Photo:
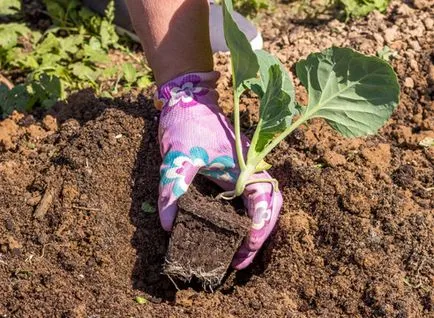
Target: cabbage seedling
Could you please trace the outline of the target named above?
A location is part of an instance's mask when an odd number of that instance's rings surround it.
[[[366,56],[347,48],[333,47],[319,53],[313,53],[296,64],[296,75],[308,92],[308,105],[299,105],[295,99],[295,90],[290,76],[276,57],[263,50],[253,51],[247,38],[234,21],[232,0],[223,0],[224,31],[226,42],[230,50],[234,95],[234,123],[237,159],[241,171],[236,184],[235,190],[222,193],[220,197],[229,199],[242,194],[247,184],[254,182],[270,182],[270,180],[249,180],[253,174],[272,167],[263,160],[280,142],[298,127],[314,118],[323,118],[334,129],[346,137],[355,137],[373,134],[380,128],[391,115],[398,104],[400,90],[396,75],[390,65],[385,61],[373,56]],[[251,90],[259,96],[260,103],[258,124],[245,159],[242,149],[240,127],[239,100],[242,93],[247,90]],[[275,189],[277,192],[277,180],[272,180]]]

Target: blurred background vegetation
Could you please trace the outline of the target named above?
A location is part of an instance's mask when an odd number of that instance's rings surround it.
[[[49,108],[57,101],[66,98],[69,93],[85,88],[93,88],[98,96],[111,97],[136,89],[144,89],[152,83],[152,75],[140,51],[140,46],[125,36],[119,36],[114,25],[114,0],[110,1],[102,17],[82,5],[80,0],[37,0],[33,1],[1,0],[0,5],[0,119],[8,116],[13,110],[30,111],[36,107]],[[233,0],[236,10],[253,19],[261,12],[274,11],[279,3],[292,5],[302,17],[311,18],[326,10],[331,10],[339,18],[344,20],[354,17],[362,17],[374,10],[385,11],[390,0],[292,0],[287,1],[267,0]]]

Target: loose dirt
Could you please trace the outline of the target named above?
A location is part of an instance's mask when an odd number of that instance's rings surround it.
[[[314,120],[310,126],[299,129],[276,149],[267,159],[273,166],[271,172],[278,180],[284,196],[284,205],[278,227],[266,247],[251,267],[243,271],[231,273],[221,288],[212,294],[192,287],[178,290],[162,272],[169,235],[160,228],[157,213],[145,213],[141,208],[143,201],[156,208],[160,159],[157,137],[158,114],[149,98],[128,96],[116,100],[96,99],[90,91],[83,91],[71,97],[66,105],[59,104],[43,117],[16,114],[0,123],[0,315],[4,317],[375,317],[429,317],[433,315],[434,255],[433,233],[434,189],[434,148],[420,145],[423,140],[434,137],[433,9],[428,1],[394,2],[386,15],[372,13],[365,19],[345,24],[335,20],[299,21],[289,5],[278,5],[274,12],[263,17],[261,24],[266,48],[275,53],[290,70],[294,63],[309,53],[334,45],[351,47],[371,55],[386,44],[398,54],[392,62],[402,86],[401,103],[392,118],[377,136],[348,140],[337,135],[322,120]],[[231,112],[230,77],[226,66],[227,56],[218,55],[215,63],[223,75],[218,85],[223,110]],[[252,96],[244,96],[243,126],[249,133],[257,119],[257,107]],[[300,101],[306,101],[305,91],[295,80]],[[147,298],[146,305],[133,301],[136,296]]]

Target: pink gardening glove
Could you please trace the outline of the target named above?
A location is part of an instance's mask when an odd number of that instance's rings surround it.
[[[160,170],[161,176],[159,202],[159,210],[162,227],[169,232],[173,225],[177,210],[177,199],[186,192],[196,174],[200,173],[212,179],[226,191],[233,190],[240,170],[235,163],[236,154],[233,128],[230,122],[221,112],[217,105],[218,95],[215,89],[219,73],[215,72],[207,73],[192,73],[181,76],[161,86],[156,95],[155,101],[156,107],[162,110],[159,128],[160,151],[163,158],[163,162]],[[270,183],[256,183],[247,186],[243,196],[252,224],[250,234],[245,240],[233,259],[232,266],[237,269],[242,269],[250,264],[258,251],[275,226],[282,203],[281,193],[273,191]],[[257,178],[271,178],[268,173],[264,172],[253,176]],[[243,145],[245,154],[248,148],[248,140],[244,136]]]

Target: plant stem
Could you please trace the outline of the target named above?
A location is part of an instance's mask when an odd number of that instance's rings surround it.
[[[235,190],[235,196],[239,196],[242,195],[250,177],[255,173],[255,170],[256,166],[247,165],[244,170],[241,170],[240,174],[237,180]]]
[[[234,120],[235,140],[235,144],[237,157],[240,170],[242,173],[246,168],[246,164],[244,158],[242,146],[240,127],[240,118],[239,105],[239,101],[240,95],[236,92],[234,92]]]
[[[270,152],[284,139],[297,128],[303,124],[303,123],[309,119],[309,114],[305,114],[302,116],[283,132],[278,136],[267,146],[264,149],[258,156],[254,158],[254,162],[250,163],[256,167],[265,157]]]
[[[240,174],[237,180],[235,190],[235,196],[239,196],[243,193],[246,186],[250,183],[260,182],[259,181],[253,180],[249,180],[251,176],[255,173],[257,165],[263,160],[265,156],[285,138],[293,131],[306,121],[310,116],[305,114],[302,116],[283,132],[270,143],[262,152],[252,159],[251,163],[250,160],[247,165],[245,164],[242,152],[240,135],[239,126],[239,112],[237,111],[239,108],[239,104],[235,101],[234,110],[234,119],[235,127],[236,143],[237,155],[239,163],[240,169]],[[238,128],[238,139],[237,136],[237,126]],[[273,181],[267,180],[268,183]],[[236,114],[238,114],[238,119],[236,115]]]
[[[235,196],[239,196],[243,193],[246,186],[251,183],[260,182],[271,182],[275,188],[274,190],[277,191],[277,186],[273,180],[249,180],[251,176],[255,173],[257,165],[263,160],[266,155],[293,131],[309,119],[310,114],[305,114],[302,116],[283,132],[270,143],[267,147],[250,162],[241,169],[240,170],[240,174],[237,180],[235,190]],[[239,158],[238,151],[237,151],[238,159]],[[239,167],[241,168],[241,163]]]
[[[262,124],[262,118],[260,117],[258,122],[253,136],[250,144],[252,145],[256,145],[259,137],[260,128]],[[247,155],[247,165],[249,162],[251,157],[254,152],[254,148],[250,147],[249,148]]]

